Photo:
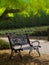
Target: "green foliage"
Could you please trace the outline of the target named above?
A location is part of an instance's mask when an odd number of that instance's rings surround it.
[[[36,15],[33,15],[31,12],[29,17],[22,16],[21,14],[17,14],[13,16],[15,17],[8,19],[10,20],[5,21],[1,21],[0,24],[0,29],[6,30],[4,29],[10,29],[23,28],[28,27],[41,26],[49,25],[49,15],[46,15],[44,12],[40,10],[40,11],[38,12],[42,14],[40,16]]]
[[[6,8],[9,9],[13,8],[12,9],[14,8],[15,9],[20,9],[22,11],[21,14],[22,12],[24,16],[24,12],[28,14],[29,15],[31,11],[32,11],[35,16],[38,12],[39,9],[40,11],[40,9],[44,11],[45,11],[46,14],[48,9],[48,13],[49,12],[48,8],[49,10],[49,0],[0,0],[0,8],[3,8],[3,6],[6,10]]]
[[[1,11],[0,16],[2,16],[3,12],[7,9],[19,9],[22,11],[17,14],[14,14],[13,13],[14,17],[9,19],[9,20],[4,21],[0,21],[0,29],[4,29],[2,30],[6,29],[10,29],[19,28],[31,27],[38,26],[42,26],[49,25],[49,13],[48,15],[49,11],[49,0],[41,0],[43,1],[39,0],[0,0],[0,13]],[[8,3],[7,4],[7,2],[8,2]],[[1,13],[2,13],[2,14],[1,15]]]
[[[0,49],[9,49],[10,47],[9,43],[4,40],[0,39]]]

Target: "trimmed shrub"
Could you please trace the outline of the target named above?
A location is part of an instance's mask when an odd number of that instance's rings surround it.
[[[10,49],[10,47],[9,43],[4,40],[0,39],[0,49]]]

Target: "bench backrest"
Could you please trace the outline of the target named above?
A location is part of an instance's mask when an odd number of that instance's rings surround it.
[[[11,45],[13,46],[16,45],[24,45],[30,43],[28,36],[29,35],[18,35],[14,34],[10,36],[8,36],[8,40],[9,39]]]

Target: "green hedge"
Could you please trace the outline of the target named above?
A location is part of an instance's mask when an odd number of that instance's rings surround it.
[[[10,47],[9,43],[4,40],[0,39],[0,49],[10,49]]]
[[[40,16],[37,16],[33,15],[35,16],[31,15],[29,17],[25,17],[19,14],[20,15],[16,14],[18,15],[14,16],[14,18],[10,18],[10,20],[2,21],[0,21],[0,29],[9,29],[22,28],[28,27],[41,26],[49,25],[49,16],[47,15],[48,16],[44,15],[44,14],[39,17]]]

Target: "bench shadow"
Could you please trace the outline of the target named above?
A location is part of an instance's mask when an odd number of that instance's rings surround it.
[[[22,56],[22,58],[21,60],[18,54],[17,54],[12,58],[14,59],[9,59],[10,54],[8,53],[2,53],[4,54],[0,54],[0,65],[49,65],[49,60],[43,59],[42,59],[39,57],[38,56],[34,57],[27,55],[29,54]]]

